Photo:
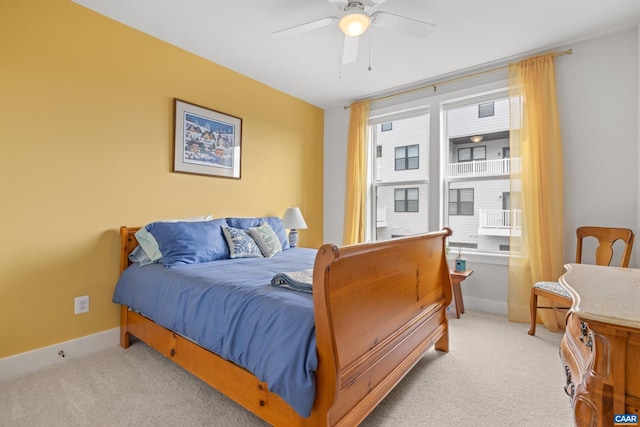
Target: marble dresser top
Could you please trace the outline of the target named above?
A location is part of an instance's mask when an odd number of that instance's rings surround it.
[[[599,266],[583,264],[565,264],[566,273],[560,279],[560,283],[571,295],[573,299],[572,310],[586,320],[594,320],[627,327],[640,328],[640,269]]]

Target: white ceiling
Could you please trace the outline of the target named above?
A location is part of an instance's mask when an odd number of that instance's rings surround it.
[[[399,32],[373,26],[361,37],[358,59],[354,64],[340,65],[342,36],[335,24],[280,41],[271,36],[272,32],[330,16],[340,17],[343,13],[327,0],[108,0],[72,0],[104,15],[322,108],[338,106],[393,88],[405,86],[469,68],[502,60],[525,53],[541,51],[580,40],[637,26],[640,21],[640,0],[389,0],[376,8],[367,8],[368,12],[383,11],[435,24],[437,28],[428,39],[419,39]],[[369,50],[372,70],[368,72]]]

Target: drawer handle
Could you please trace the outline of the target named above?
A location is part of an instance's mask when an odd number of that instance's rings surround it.
[[[589,330],[586,322],[582,321],[580,321],[581,332],[580,341],[588,347],[589,347],[592,352],[593,350],[593,332]],[[587,338],[585,342],[585,337]]]
[[[575,397],[574,396],[574,390],[575,388],[573,383],[572,383],[565,385],[564,388],[565,393],[571,398]]]
[[[584,342],[584,338],[587,336],[588,332],[588,327],[585,321],[580,321],[580,325],[581,331],[580,340],[583,344]]]
[[[575,387],[571,379],[571,372],[568,366],[566,365],[565,364],[566,385],[564,386],[564,390],[567,395],[571,398],[573,398],[574,397]]]

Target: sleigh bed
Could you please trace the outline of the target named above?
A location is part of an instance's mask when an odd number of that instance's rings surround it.
[[[127,348],[133,335],[270,424],[276,426],[353,426],[359,424],[411,369],[431,347],[447,352],[449,347],[446,308],[451,301],[451,283],[445,255],[445,238],[452,233],[449,229],[381,242],[338,247],[328,243],[313,253],[313,294],[305,294],[292,290],[274,289],[265,277],[264,291],[274,295],[278,292],[289,292],[297,300],[309,299],[313,338],[311,350],[318,366],[312,366],[314,396],[309,416],[304,416],[270,388],[270,384],[243,367],[222,357],[202,346],[192,338],[159,325],[137,306],[121,305],[120,345]],[[139,244],[134,234],[140,229],[122,226],[120,230],[122,247],[121,256],[121,275],[145,269],[132,263],[129,256]],[[297,248],[286,252],[293,254],[301,250]]]

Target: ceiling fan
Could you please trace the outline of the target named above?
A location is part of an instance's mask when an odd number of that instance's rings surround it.
[[[354,63],[357,57],[359,36],[366,32],[370,25],[374,25],[402,32],[420,38],[426,38],[434,31],[435,25],[415,19],[381,11],[370,13],[364,9],[376,7],[387,0],[361,0],[357,1],[339,0],[327,0],[345,13],[339,18],[334,16],[322,18],[314,21],[277,31],[271,34],[275,39],[282,39],[331,25],[336,24],[344,34],[344,45],[342,53],[342,64]]]

